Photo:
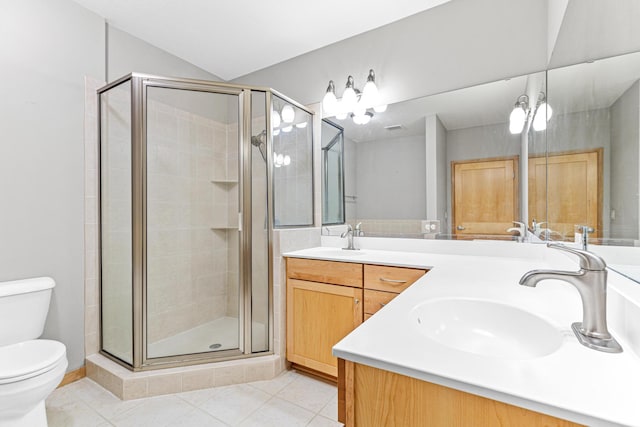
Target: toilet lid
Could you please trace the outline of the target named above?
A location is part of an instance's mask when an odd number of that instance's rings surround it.
[[[66,347],[58,341],[40,339],[38,340],[32,340],[6,346],[0,347],[0,384],[14,382],[29,378],[46,372],[54,368],[60,360],[65,358],[66,354]]]

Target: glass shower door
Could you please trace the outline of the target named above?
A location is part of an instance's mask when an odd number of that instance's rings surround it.
[[[243,351],[242,335],[243,321],[240,291],[241,287],[240,268],[241,262],[239,218],[241,188],[239,151],[240,147],[241,90],[192,86],[187,90],[160,83],[145,82],[146,140],[146,221],[142,228],[146,231],[146,311],[143,335],[146,346],[146,359],[161,358],[203,353],[218,352],[222,355],[236,355]]]

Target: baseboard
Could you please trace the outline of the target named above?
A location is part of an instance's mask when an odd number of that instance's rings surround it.
[[[79,380],[85,377],[86,375],[86,370],[85,366],[82,366],[82,367],[76,370],[66,373],[61,382],[58,386],[58,388]]]

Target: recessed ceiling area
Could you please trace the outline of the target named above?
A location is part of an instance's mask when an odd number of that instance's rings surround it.
[[[83,6],[106,19],[109,24],[166,51],[226,80],[230,80],[322,47],[390,23],[445,3],[450,0],[396,0],[392,2],[373,2],[364,0],[308,2],[289,0],[270,1],[240,0],[228,1],[188,0],[180,2],[161,2],[150,0],[74,0]]]

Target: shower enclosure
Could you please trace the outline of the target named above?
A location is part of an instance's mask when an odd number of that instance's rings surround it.
[[[134,370],[139,370],[261,355],[272,351],[273,333],[273,307],[271,275],[271,232],[273,224],[273,168],[278,167],[272,144],[276,127],[272,121],[273,104],[285,104],[292,107],[297,137],[312,141],[311,113],[303,107],[270,89],[239,86],[207,81],[170,78],[133,73],[99,89],[100,245],[101,353]]]

